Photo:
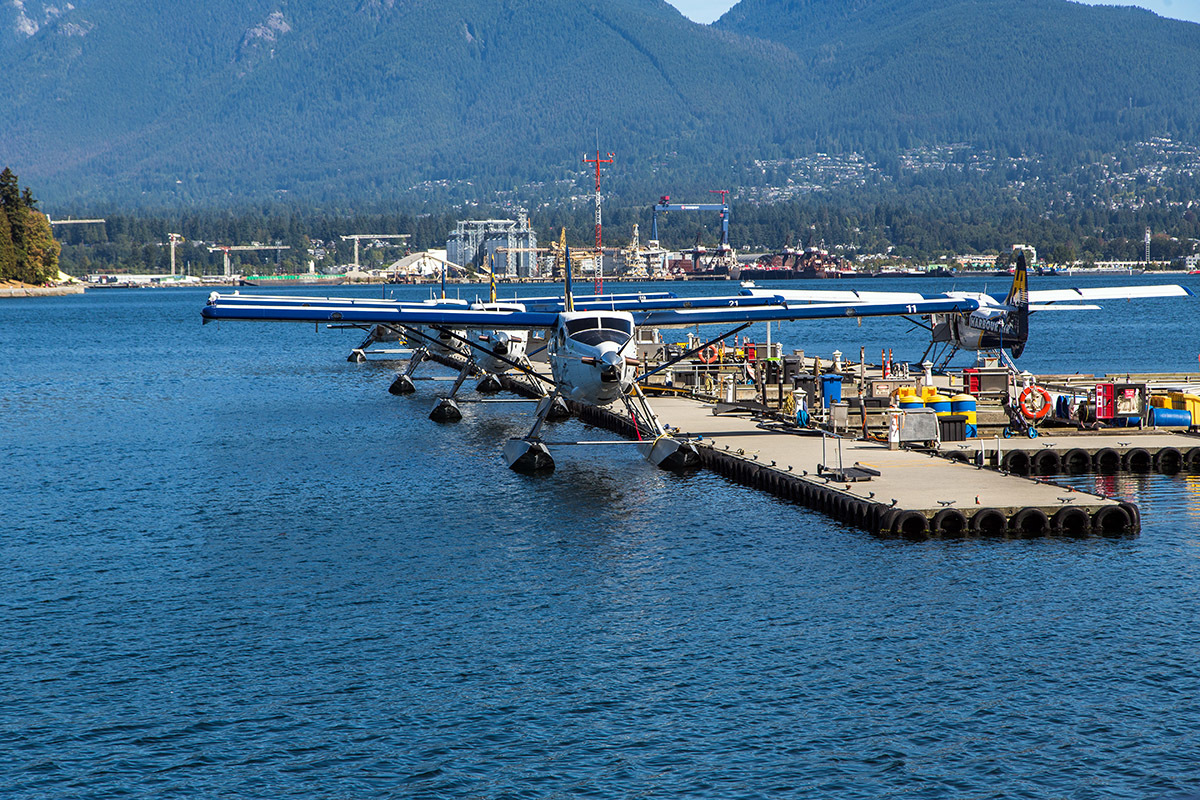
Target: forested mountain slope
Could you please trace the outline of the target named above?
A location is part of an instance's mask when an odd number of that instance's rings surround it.
[[[1157,134],[1200,143],[1200,25],[1169,21],[1135,10],[1084,6],[1062,0],[743,0],[713,26],[693,24],[660,0],[89,0],[59,9],[39,0],[25,0],[23,13],[38,24],[17,36],[13,5],[0,16],[0,73],[6,77],[0,117],[0,165],[11,165],[49,201],[190,206],[281,199],[333,207],[400,197],[449,201],[488,197],[519,185],[549,201],[586,189],[580,155],[597,147],[619,153],[610,184],[644,196],[656,191],[722,189],[753,178],[751,163],[855,150],[887,168],[906,148],[962,142],[1016,156],[1033,150],[1060,171]]]

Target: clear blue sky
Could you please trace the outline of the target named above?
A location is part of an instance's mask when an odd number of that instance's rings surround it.
[[[1200,23],[1200,0],[1139,0],[1130,2],[1109,2],[1101,3],[1093,2],[1089,4],[1122,5],[1136,5],[1150,10],[1162,16],[1191,21]],[[689,18],[702,23],[710,23],[734,5],[734,0],[667,0]]]

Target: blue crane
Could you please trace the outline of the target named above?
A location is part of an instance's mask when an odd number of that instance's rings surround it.
[[[669,196],[662,196],[658,204],[652,207],[653,214],[652,221],[652,240],[658,241],[657,218],[659,212],[680,211],[720,211],[721,223],[721,240],[719,252],[723,254],[731,250],[729,243],[729,230],[730,208],[727,201],[728,190],[710,190],[711,193],[720,193],[723,201],[719,204],[671,204]]]

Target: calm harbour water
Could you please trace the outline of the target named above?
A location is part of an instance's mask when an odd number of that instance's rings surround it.
[[[534,479],[510,473],[499,456],[502,439],[527,432],[530,408],[466,405],[464,422],[441,427],[425,417],[445,383],[419,383],[415,397],[388,395],[392,366],[344,361],[360,334],[272,324],[199,325],[204,290],[114,290],[77,297],[0,301],[0,451],[4,465],[0,579],[0,798],[196,797],[473,797],[1178,798],[1200,796],[1200,643],[1200,476],[1070,479],[1141,503],[1145,529],[1135,540],[908,542],[882,540],[702,471],[679,477],[654,470],[627,448],[560,449],[555,473]],[[1035,371],[1197,370],[1196,300],[1113,303],[1102,312],[1034,316],[1035,338],[1021,364]],[[919,356],[922,337],[901,320],[783,325],[787,347]],[[860,288],[945,289],[938,282],[862,282]],[[557,425],[553,438],[606,436],[570,421]],[[378,287],[309,291],[379,296]],[[709,293],[732,288],[686,285],[676,290]],[[1038,279],[1041,286],[1096,282]]]

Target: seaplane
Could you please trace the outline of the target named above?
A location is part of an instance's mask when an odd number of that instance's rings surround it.
[[[1015,371],[1017,366],[1010,360],[1021,356],[1029,339],[1029,316],[1035,312],[1099,310],[1100,306],[1085,301],[1193,296],[1192,290],[1177,284],[1032,290],[1028,289],[1028,267],[1024,251],[1018,255],[1012,283],[1006,295],[1000,296],[983,293],[953,291],[930,297],[918,293],[841,290],[781,290],[750,288],[742,290],[746,296],[776,296],[793,303],[867,302],[874,303],[916,303],[935,298],[973,301],[976,306],[972,310],[905,315],[910,321],[929,332],[931,342],[919,361],[930,359],[937,369],[945,368],[958,351],[994,352],[1009,358],[1007,365]]]
[[[636,445],[649,462],[664,469],[688,468],[699,462],[695,443],[664,428],[640,390],[647,378],[756,323],[862,317],[968,313],[980,307],[976,299],[947,297],[906,301],[789,302],[776,296],[712,298],[641,298],[621,300],[602,295],[582,304],[573,296],[569,252],[561,304],[512,304],[523,308],[483,308],[345,301],[313,302],[315,298],[253,302],[252,295],[233,297],[213,292],[201,312],[204,322],[234,320],[379,325],[407,330],[421,325],[439,331],[542,331],[546,337],[550,375],[540,377],[551,389],[538,403],[534,423],[527,436],[509,439],[502,448],[507,465],[517,472],[539,472],[554,469],[554,460],[540,433],[550,411],[561,399],[602,407],[623,404],[637,435]],[[734,326],[652,369],[640,372],[634,344],[636,327],[689,327],[704,325]],[[478,351],[488,348],[468,335],[453,334],[460,342]],[[512,361],[491,351],[504,363]]]

